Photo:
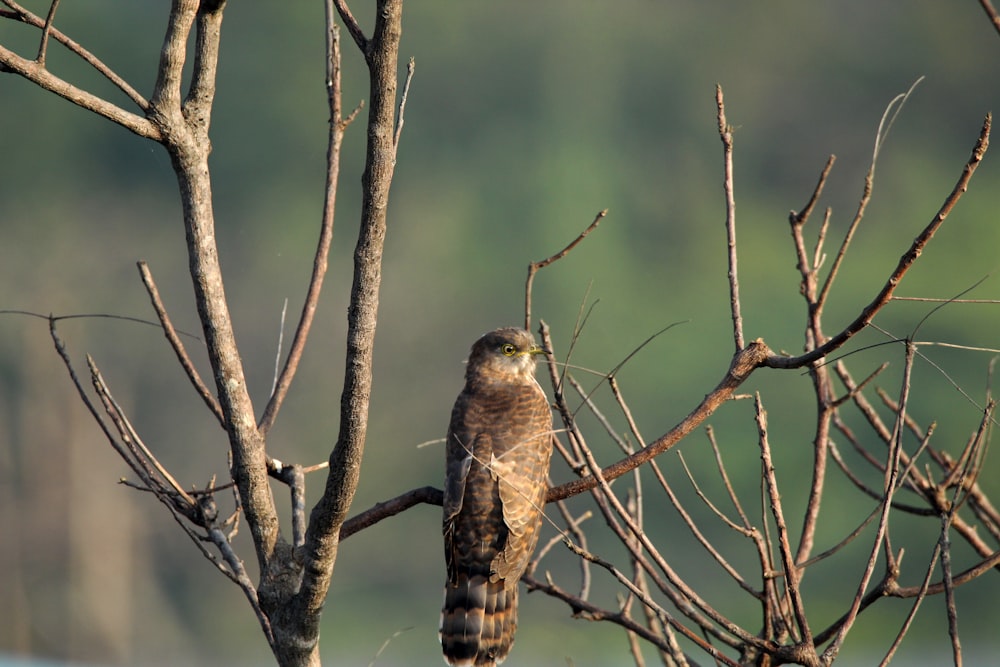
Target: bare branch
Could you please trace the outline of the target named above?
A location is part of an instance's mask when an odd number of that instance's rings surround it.
[[[208,530],[208,539],[218,548],[230,570],[228,576],[240,587],[251,606],[256,616],[269,645],[274,646],[275,642],[274,634],[270,620],[262,609],[256,588],[247,573],[242,561],[236,554],[232,547],[229,537],[219,528],[214,526]]]
[[[941,534],[939,539],[941,558],[942,581],[944,588],[946,612],[948,624],[948,630],[952,651],[953,662],[955,667],[959,667],[963,664],[962,659],[961,645],[958,630],[957,608],[955,602],[955,588],[952,578],[951,543],[949,538],[950,518],[954,513],[946,513],[942,518]]]
[[[29,24],[44,31],[47,27],[47,34],[88,64],[131,99],[138,107],[144,111],[148,110],[149,103],[143,96],[99,59],[79,44],[51,25],[51,17],[54,13],[54,4],[50,8],[50,15],[47,19],[43,19],[24,8],[12,0],[3,0],[5,4],[9,6],[14,10],[12,14],[3,14],[3,16]],[[44,67],[44,58],[40,53],[38,63]],[[6,64],[1,57],[0,64]]]
[[[901,257],[896,267],[878,294],[862,311],[857,318],[837,334],[815,349],[796,357],[772,356],[767,359],[765,365],[771,368],[799,368],[823,358],[840,347],[870,323],[881,309],[891,298],[897,286],[965,192],[972,177],[985,154],[988,147],[992,118],[991,114],[987,113],[978,139],[958,181],[936,215],[914,240],[910,247]]]
[[[49,72],[42,64],[22,58],[0,44],[0,66],[25,78],[42,88],[59,96],[76,105],[105,117],[138,135],[156,141],[162,141],[162,136],[158,128],[145,118],[129,112],[107,101],[73,85]]]
[[[376,12],[376,24],[366,55],[371,74],[371,99],[366,164],[362,179],[363,194],[361,227],[355,252],[355,267],[348,318],[346,373],[341,399],[340,432],[330,457],[330,469],[323,495],[312,511],[306,536],[302,585],[295,601],[296,613],[310,621],[301,625],[299,640],[315,645],[319,634],[318,618],[324,604],[336,558],[340,532],[357,487],[366,437],[372,374],[373,347],[378,311],[378,295],[389,191],[394,170],[393,132],[397,84],[396,79],[402,8],[402,0],[380,0]]]
[[[81,400],[93,417],[111,445],[138,475],[139,471],[135,469],[127,451],[122,446],[102,418],[96,407],[90,399],[74,369],[66,347],[56,331],[56,319],[50,316],[49,321],[49,332],[57,353],[62,361]]]
[[[636,522],[611,489],[608,480],[604,479],[601,470],[589,449],[582,449],[589,472],[597,481],[600,493],[594,492],[593,497],[604,514],[608,524],[635,560],[651,573],[653,569],[646,564],[646,559],[638,547],[647,552],[676,591],[672,590],[657,579],[657,584],[683,613],[697,622],[706,631],[727,642],[733,641],[727,634],[743,643],[763,648],[766,642],[733,623],[698,595],[696,591],[683,581],[670,566],[648,536]],[[618,518],[628,529],[620,528]]]
[[[152,108],[161,112],[167,110],[179,114],[181,107],[181,85],[186,54],[186,45],[199,3],[195,0],[174,0],[168,21],[168,26],[161,51],[156,81],[150,103]]]
[[[369,40],[365,36],[358,23],[352,14],[345,0],[333,0],[338,13],[345,24],[348,30],[359,49],[367,58],[369,49]]]
[[[915,600],[905,620],[895,638],[893,643],[887,651],[886,655],[880,663],[879,667],[883,667],[889,664],[895,652],[898,648],[916,616],[918,610],[926,596],[928,586],[939,558],[940,544],[936,545],[926,571],[925,576]],[[898,571],[888,573],[894,582],[898,575]]]

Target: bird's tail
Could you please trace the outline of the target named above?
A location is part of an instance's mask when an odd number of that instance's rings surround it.
[[[455,666],[491,666],[501,662],[507,657],[512,645],[517,623],[517,582],[513,581],[509,586],[503,579],[491,583],[486,576],[459,574],[455,582],[447,582],[445,589],[445,596],[440,625],[440,638],[446,663]]]

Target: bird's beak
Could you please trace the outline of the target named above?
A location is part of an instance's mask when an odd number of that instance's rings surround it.
[[[545,354],[549,351],[537,345],[533,345],[528,351],[528,354],[533,355],[538,355]]]

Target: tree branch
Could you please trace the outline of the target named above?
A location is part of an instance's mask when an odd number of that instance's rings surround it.
[[[971,179],[988,148],[992,118],[992,114],[986,114],[979,137],[965,166],[955,186],[935,216],[914,240],[910,247],[901,257],[895,269],[879,293],[862,311],[857,318],[837,334],[815,349],[796,357],[770,355],[764,365],[770,368],[800,368],[821,359],[840,347],[870,323],[881,309],[892,297],[897,286],[965,192]]]
[[[206,133],[208,128],[215,94],[219,51],[220,34],[225,0],[201,0],[198,4],[195,24],[196,32],[192,81],[184,105],[184,113],[191,120],[198,119],[204,126]]]
[[[263,436],[258,432],[225,293],[215,234],[211,180],[208,159],[211,147],[208,134],[223,3],[192,0],[175,0],[172,7],[149,115],[161,130],[179,183],[191,276],[196,302],[232,454],[234,478],[253,538],[262,580],[273,576],[268,567],[280,538],[278,520],[267,472],[267,459]],[[196,18],[198,26],[195,65],[201,69],[192,74],[192,91],[183,107],[180,91],[188,37]]]
[[[53,26],[48,19],[43,19],[27,10],[12,0],[3,0],[3,3],[12,8],[14,12],[0,14],[1,16],[31,25],[44,31],[48,26],[48,35],[55,39],[72,53],[78,56],[119,89],[145,112],[150,103],[129,84],[112,70],[103,62],[86,49]],[[38,64],[44,66],[44,58],[40,47]],[[2,59],[0,59],[0,64],[5,64]]]
[[[337,11],[344,23],[360,51],[367,56],[369,48],[369,40],[364,34],[360,26],[344,0],[333,0],[336,7]]]
[[[392,499],[378,503],[371,508],[349,519],[342,524],[340,531],[340,539],[344,540],[352,535],[385,519],[400,513],[414,506],[424,503],[439,506],[443,504],[443,490],[428,486],[414,489]]]
[[[669,449],[702,423],[720,406],[731,398],[736,389],[760,366],[775,368],[800,368],[817,360],[836,350],[866,326],[889,300],[895,288],[965,191],[971,177],[987,150],[992,116],[987,114],[976,144],[959,180],[933,220],[916,238],[910,248],[901,258],[896,268],[879,294],[848,327],[818,348],[797,357],[776,356],[761,339],[753,341],[733,357],[728,371],[716,387],[674,428],[636,452],[602,469],[602,477],[609,481],[643,464]],[[369,511],[351,519],[352,526],[367,527],[414,505],[425,502],[435,504],[440,502],[436,494],[425,493],[414,496],[412,491],[385,503],[391,507],[396,507],[396,501],[403,503],[398,510],[388,513]],[[587,476],[550,488],[545,502],[561,500],[595,488],[598,483],[594,476]],[[357,531],[349,530],[347,536]]]
[[[162,141],[162,137],[157,127],[147,119],[127,111],[99,97],[79,88],[52,74],[41,64],[35,61],[24,59],[0,44],[0,72],[4,68],[25,78],[42,88],[59,96],[76,105],[102,116],[140,136],[157,141]]]
[[[658,439],[650,443],[632,455],[602,469],[602,477],[610,481],[648,461],[671,448],[717,410],[751,374],[758,367],[773,355],[763,341],[758,339],[752,342],[734,356],[729,369],[719,384],[677,425]],[[547,496],[547,502],[563,499],[597,487],[597,480],[591,475],[551,488]]]
[[[324,205],[319,238],[314,256],[312,273],[306,297],[290,350],[271,396],[259,422],[259,430],[265,435],[272,427],[297,370],[314,318],[327,269],[334,228],[337,186],[339,180],[340,152],[345,130],[353,118],[343,119],[342,114],[341,61],[339,29],[333,21],[332,0],[326,0],[327,32],[327,61],[326,82],[328,105],[330,116],[327,147],[327,160]]]
[[[361,228],[355,252],[355,269],[348,316],[347,354],[344,386],[341,397],[341,418],[338,438],[330,457],[330,469],[323,495],[311,512],[303,553],[303,581],[294,603],[295,613],[306,622],[299,624],[299,650],[311,650],[318,638],[318,619],[326,598],[336,558],[340,531],[356,491],[364,449],[371,387],[373,346],[378,312],[378,295],[389,191],[395,164],[394,124],[398,50],[401,33],[402,0],[380,0],[376,12],[376,24],[366,57],[370,73],[371,102],[369,116],[366,165],[362,178],[363,195]]]

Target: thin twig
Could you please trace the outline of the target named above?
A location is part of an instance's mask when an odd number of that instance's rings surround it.
[[[347,5],[345,0],[332,0],[336,8],[338,13],[361,52],[367,57],[369,49],[369,40],[364,34],[360,26]],[[332,17],[328,20],[328,24],[332,24]]]
[[[910,301],[919,302],[942,303],[969,304],[984,304],[993,305],[1000,304],[1000,300],[994,299],[961,299],[949,298],[919,297],[893,296],[891,300],[898,301]]]
[[[587,540],[586,533],[581,529],[581,524],[592,517],[593,513],[589,510],[577,517],[572,516],[565,502],[561,501],[555,504],[563,519],[565,530],[557,527],[557,533],[545,544],[538,548],[525,570],[526,574],[531,575],[536,571],[540,562],[554,546],[565,541],[570,538],[582,547],[587,549]],[[590,562],[581,559],[581,580],[579,597],[585,601],[589,598],[591,582]]]
[[[127,443],[133,446],[137,459],[144,463],[150,465],[183,501],[187,505],[193,508],[197,503],[159,461],[146,446],[128,419],[121,407],[111,393],[92,357],[87,354],[87,363],[90,370],[93,384],[95,388],[108,410],[109,415],[119,428],[120,434]]]
[[[266,435],[274,423],[292,383],[304,351],[315,316],[327,269],[334,229],[342,141],[347,127],[353,118],[342,119],[342,106],[341,55],[339,31],[333,19],[333,0],[325,0],[327,26],[326,39],[326,78],[327,102],[330,116],[327,143],[326,177],[324,187],[324,204],[319,235],[313,261],[313,268],[302,309],[285,364],[278,377],[258,424],[259,431]]]
[[[710,425],[706,427],[706,434],[713,452],[716,462],[716,467],[719,473],[730,500],[741,519],[743,527],[747,529],[751,529],[751,524],[741,504],[729,477],[726,467],[722,458],[721,451],[714,434],[714,430]]]
[[[150,270],[146,262],[140,260],[137,264],[141,278],[162,327],[164,334],[190,381],[201,398],[219,422],[221,426],[225,427],[224,417],[218,401],[205,384],[190,358],[165,308]]]
[[[81,400],[99,426],[106,438],[119,455],[135,470],[133,463],[127,452],[112,432],[89,397],[76,373],[64,343],[58,335],[56,329],[56,318],[49,318],[49,332],[57,353],[62,361]]]
[[[997,32],[1000,34],[1000,15],[989,0],[980,0],[980,4],[986,13]]]
[[[957,667],[962,667],[962,658],[961,645],[958,630],[957,608],[955,602],[955,588],[952,578],[951,545],[949,536],[950,520],[954,515],[951,513],[947,513],[941,517],[941,532],[939,540],[941,547],[941,559],[942,581],[944,588],[946,613],[948,624],[948,632],[952,650],[953,664]]]
[[[4,0],[4,4],[9,6],[15,11],[13,16],[5,14],[6,18],[11,18],[44,30],[48,24],[48,34],[72,53],[79,57],[120,90],[145,112],[150,104],[143,96],[99,59],[79,44],[57,29],[45,20],[29,11],[12,0]],[[54,9],[50,6],[50,15],[54,13]],[[44,57],[39,65],[44,66]]]
[[[903,639],[909,630],[923,601],[926,597],[927,591],[935,568],[937,564],[940,551],[940,544],[936,544],[925,573],[924,579],[920,587],[920,591],[916,597],[911,607],[892,644],[887,651],[885,656],[878,666],[883,667],[888,666],[896,651],[901,644]]]
[[[863,192],[856,210],[855,215],[842,242],[829,273],[817,298],[817,306],[821,309],[825,305],[829,293],[850,244],[864,216],[867,206],[871,199],[874,176],[877,162],[881,149],[892,125],[910,95],[924,77],[919,77],[906,93],[899,95],[892,100],[884,111],[876,136],[871,161],[865,177]]]
[[[36,58],[36,62],[43,66],[45,65],[47,48],[52,27],[59,0],[52,0],[42,31],[38,52]]]
[[[843,622],[832,641],[822,654],[830,663],[835,659],[859,613],[865,592],[871,579],[884,538],[888,535],[888,526],[893,497],[899,486],[898,482],[901,477],[901,461],[903,457],[903,436],[905,428],[905,418],[911,386],[910,381],[916,348],[908,342],[906,350],[897,416],[894,426],[889,449],[886,454],[883,482],[883,496],[880,507],[879,521],[865,568],[857,587],[855,596]]]
[[[588,227],[575,238],[572,242],[559,252],[545,259],[535,262],[529,263],[525,291],[525,323],[524,328],[530,330],[531,328],[531,315],[532,285],[535,273],[539,270],[564,257],[592,231],[596,228],[601,221],[607,214],[607,209],[598,212],[598,213]]]
[[[629,534],[635,537],[638,543],[650,556],[679,594],[680,600],[674,601],[684,613],[695,620],[699,617],[693,613],[692,605],[709,617],[717,627],[705,626],[702,621],[697,621],[708,631],[720,629],[738,639],[743,643],[763,648],[767,643],[729,620],[698,595],[672,568],[645,532],[639,527],[614,493],[589,449],[584,448],[583,452],[588,468],[597,481],[600,494],[595,493],[594,498],[604,513],[609,525],[616,533],[622,543],[628,548],[630,544]],[[638,562],[646,561],[639,550],[630,548],[630,552]],[[618,517],[627,528],[627,532],[618,525],[613,516]],[[671,591],[665,587],[660,588],[670,596]],[[721,635],[717,635],[721,639],[725,638]]]
[[[791,357],[775,355],[769,356],[764,365],[771,368],[800,368],[819,360],[837,350],[855,335],[869,325],[875,316],[890,299],[899,283],[915,262],[965,192],[972,177],[988,149],[992,118],[992,114],[986,114],[980,134],[969,158],[951,193],[947,197],[935,216],[917,236],[904,254],[876,297],[864,308],[857,318],[838,333],[816,348],[802,355]]]
[[[642,602],[644,606],[654,612],[664,624],[682,634],[689,640],[694,642],[703,650],[717,660],[725,662],[725,657],[668,613],[658,604],[611,563],[589,552],[584,551],[575,545],[567,544],[571,551],[583,558],[603,568],[609,572],[634,595]]]
[[[755,598],[762,599],[764,595],[759,591],[755,590],[736,569],[726,559],[717,548],[713,545],[699,528],[697,523],[684,507],[663,476],[657,469],[656,474],[661,486],[666,492],[671,503],[695,538],[709,554],[734,581],[741,588]],[[690,484],[699,498],[723,523],[736,532],[746,537],[753,537],[753,531],[737,525],[716,508],[702,491],[695,480],[683,457],[679,457]]]
[[[415,70],[415,61],[412,56],[408,62],[407,71],[407,75],[404,83],[398,108],[396,126],[393,141],[393,147],[394,151],[398,150],[401,134],[403,128],[405,115],[405,110],[408,94]]]
[[[723,523],[729,528],[745,536],[749,536],[752,532],[752,528],[746,526],[742,526],[733,521],[712,502],[703,491],[694,476],[684,457],[682,452],[678,451],[677,456],[685,475],[695,494],[710,511]]]
[[[776,478],[776,472],[772,460],[767,428],[767,418],[759,394],[755,394],[755,414],[758,432],[758,443],[760,447],[763,477],[766,484],[771,513],[778,531],[778,546],[785,574],[786,590],[791,601],[795,622],[801,637],[801,647],[810,652],[815,661],[815,647],[799,586],[801,572],[793,557]]]
[[[573,611],[575,615],[582,616],[590,620],[606,620],[617,624],[642,637],[647,641],[663,650],[669,651],[670,647],[664,638],[658,636],[632,619],[619,613],[610,612],[579,598],[551,582],[544,582],[529,576],[523,576],[522,580],[528,586],[528,590],[538,590],[567,603]],[[739,667],[739,663],[721,654],[715,648],[705,644],[707,652],[714,658],[731,667]],[[695,636],[695,641],[704,644],[702,639]]]
[[[716,95],[718,130],[724,149],[724,189],[726,200],[726,222],[728,253],[728,273],[732,323],[736,353],[744,348],[744,339],[739,290],[737,258],[735,204],[733,177],[733,129],[727,122],[721,85],[716,85]]]
[[[256,616],[269,645],[274,646],[275,639],[270,620],[261,607],[256,588],[247,573],[241,559],[236,555],[229,538],[221,529],[214,527],[208,530],[208,538],[219,550],[231,571],[230,578],[240,587],[254,612]]]
[[[821,172],[816,185],[809,199],[801,212],[790,211],[790,221],[793,226],[800,226],[805,224],[811,216],[812,212],[817,204],[822,193],[836,159],[835,155],[830,155],[824,167]]]

